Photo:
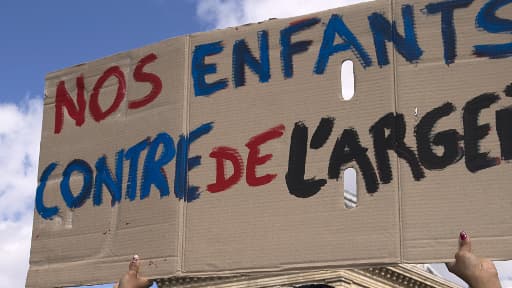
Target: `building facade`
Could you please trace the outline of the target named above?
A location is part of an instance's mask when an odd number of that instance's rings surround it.
[[[446,288],[454,288],[458,286],[432,273],[428,266],[403,264],[394,266],[357,269],[325,270],[267,274],[251,274],[230,276],[208,277],[175,277],[157,280],[158,287],[161,288],[197,288],[201,287],[224,288],[249,287],[260,288],[338,288],[344,287],[360,288],[394,287],[427,288],[433,287]]]

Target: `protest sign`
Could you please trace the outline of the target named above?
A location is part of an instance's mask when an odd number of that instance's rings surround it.
[[[44,118],[28,287],[45,287],[101,283],[118,280],[133,253],[142,256],[145,275],[152,277],[179,275],[217,275],[234,273],[444,261],[452,258],[459,230],[469,230],[480,255],[497,258],[512,257],[512,220],[509,170],[512,157],[512,80],[510,75],[512,46],[510,42],[512,5],[506,0],[475,1],[457,0],[440,2],[375,1],[294,18],[269,20],[261,23],[184,36],[49,74],[46,83]],[[357,204],[353,209],[344,205],[344,171],[350,167],[357,171]],[[348,61],[353,62],[354,96],[347,101],[342,96],[341,66]]]

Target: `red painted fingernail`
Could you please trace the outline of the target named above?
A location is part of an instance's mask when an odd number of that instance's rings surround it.
[[[461,241],[465,241],[467,238],[467,234],[463,231],[461,231],[459,236]]]

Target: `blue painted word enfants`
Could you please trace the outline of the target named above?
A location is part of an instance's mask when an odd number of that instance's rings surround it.
[[[414,5],[406,4],[401,8],[404,30],[403,35],[399,32],[394,21],[389,21],[383,14],[375,12],[368,16],[369,28],[373,36],[375,52],[378,66],[382,67],[389,64],[389,60],[386,42],[392,42],[397,52],[408,61],[412,63],[419,61],[424,53],[417,40],[414,17]],[[341,15],[333,14],[324,29],[322,41],[313,70],[315,75],[322,75],[325,71],[331,56],[341,52],[352,52],[364,69],[373,66],[374,62],[357,37],[344,22]],[[245,66],[258,75],[260,83],[268,82],[271,78],[269,53],[268,30],[258,31],[259,60],[252,54],[244,38],[234,42],[232,50],[232,80],[234,88],[245,86]],[[218,73],[216,63],[205,63],[206,57],[224,53],[224,46],[222,40],[198,45],[194,48],[192,58],[192,77],[194,86],[195,96],[209,96],[220,90],[227,88],[229,80],[225,78],[220,78],[211,82],[206,82],[206,76]],[[440,28],[442,36],[444,62],[448,65],[455,62],[457,54],[456,28],[454,22],[454,14],[457,10],[467,8],[472,4],[474,0],[451,0],[431,3],[419,9],[430,16],[440,16]],[[292,36],[313,27],[321,22],[321,18],[310,18],[294,22],[280,31],[280,48],[281,68],[284,79],[292,78],[294,73],[293,56],[308,51],[313,42],[312,40],[292,41]],[[499,9],[511,3],[511,0],[490,0],[483,5],[475,17],[476,28],[491,33],[512,34],[512,20],[499,18],[496,14]],[[477,57],[502,58],[512,56],[512,42],[501,44],[482,44],[473,46],[473,54]],[[343,41],[335,43],[337,37]]]

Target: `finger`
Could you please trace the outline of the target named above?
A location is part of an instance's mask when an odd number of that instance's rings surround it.
[[[459,237],[459,252],[470,252],[472,251],[470,238],[469,237],[466,232],[462,231],[461,230]]]

